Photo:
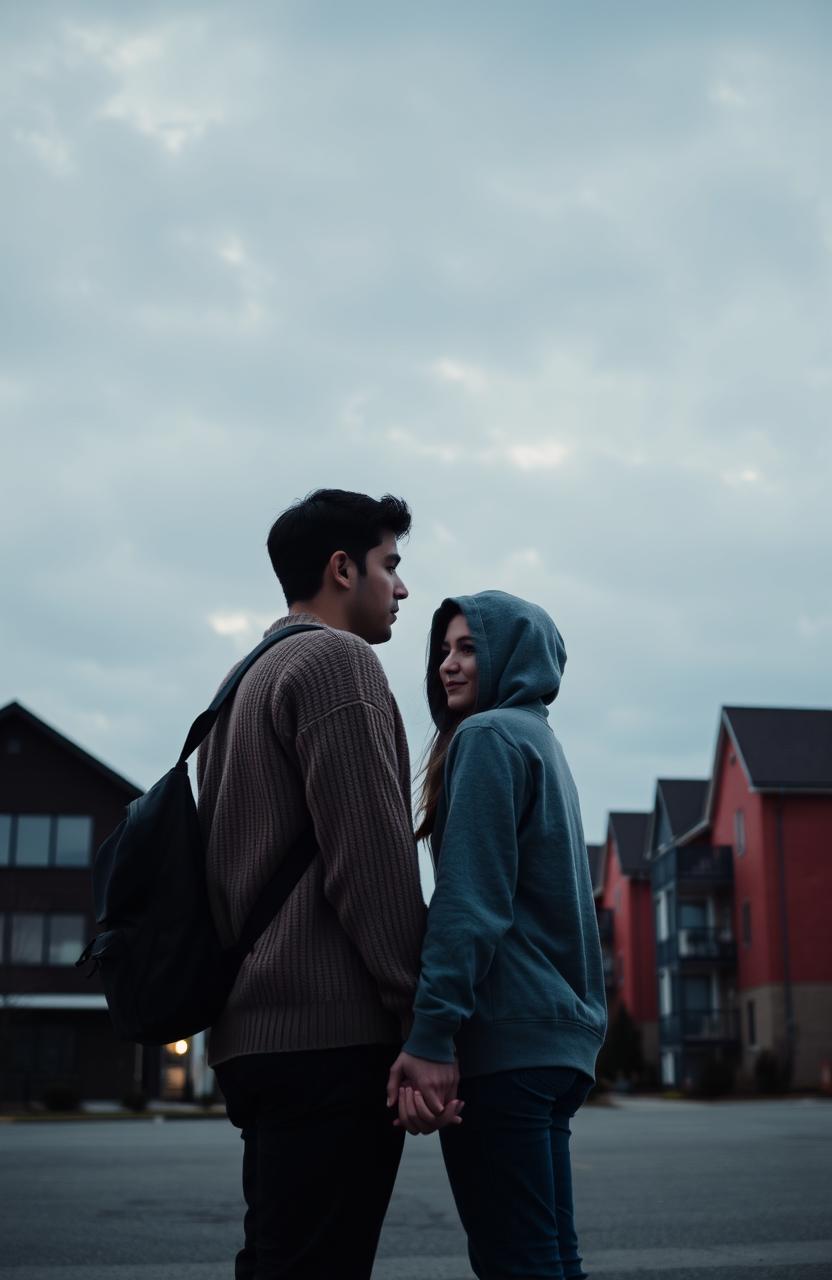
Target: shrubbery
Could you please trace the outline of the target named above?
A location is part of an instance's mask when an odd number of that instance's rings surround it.
[[[47,1110],[54,1112],[71,1112],[79,1109],[81,1100],[78,1090],[72,1086],[60,1083],[53,1083],[44,1088],[42,1096],[43,1103]]]
[[[138,1113],[146,1110],[148,1102],[148,1096],[142,1089],[135,1089],[125,1094],[122,1099],[122,1106],[126,1109]]]
[[[790,1082],[790,1072],[786,1063],[781,1057],[771,1050],[763,1050],[757,1055],[754,1067],[754,1080],[755,1088],[759,1093],[771,1095],[784,1093],[788,1090]]]

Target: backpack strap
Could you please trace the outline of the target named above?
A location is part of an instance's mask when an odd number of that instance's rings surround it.
[[[245,921],[239,939],[223,952],[230,971],[235,977],[247,954],[283,905],[313,860],[318,849],[310,815],[306,827],[285,855],[274,874],[261,890]],[[264,652],[280,641],[292,635],[324,628],[321,624],[290,624],[266,637],[241,661],[217,692],[209,707],[196,718],[189,731],[177,765],[187,767],[184,763],[212,729],[223,705],[234,695],[243,677]]]
[[[204,739],[213,727],[224,704],[235,692],[242,678],[256,662],[260,656],[275,644],[291,635],[308,631],[324,629],[322,624],[300,623],[287,626],[266,637],[241,661],[218,691],[209,707],[195,719],[188,733],[177,764],[182,765]]]

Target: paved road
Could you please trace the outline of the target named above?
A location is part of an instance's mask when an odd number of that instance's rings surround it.
[[[576,1118],[574,1154],[579,1225],[587,1266],[597,1280],[753,1280],[829,1280],[832,1275],[832,1103],[797,1101],[703,1105],[630,1099],[614,1108],[587,1108]],[[230,1280],[242,1213],[238,1182],[241,1145],[234,1130],[222,1121],[143,1121],[0,1125],[0,1280]],[[373,1280],[469,1280],[463,1237],[454,1214],[435,1139],[410,1139],[382,1240]]]

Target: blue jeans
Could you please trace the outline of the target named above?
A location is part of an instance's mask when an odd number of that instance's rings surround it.
[[[465,1102],[462,1124],[441,1131],[442,1150],[457,1209],[468,1238],[470,1263],[476,1276],[485,1280],[584,1280],[574,1218],[570,1152],[570,1121],[593,1085],[587,1074],[568,1068],[546,1067],[515,1070],[462,1079],[459,1095]]]

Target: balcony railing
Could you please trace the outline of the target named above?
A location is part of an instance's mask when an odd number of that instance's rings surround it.
[[[681,960],[711,960],[715,962],[733,962],[736,958],[736,945],[730,930],[701,927],[680,928],[678,935],[678,955]]]
[[[737,1010],[718,1010],[696,1011],[689,1010],[681,1013],[666,1015],[660,1019],[660,1035],[662,1043],[667,1044],[686,1042],[731,1042],[739,1040],[739,1016]]]
[[[715,965],[728,965],[736,963],[736,945],[730,930],[701,927],[679,928],[678,933],[657,941],[657,963],[659,967],[673,966],[679,963],[711,963]]]
[[[651,883],[654,891],[673,883],[690,882],[700,887],[730,885],[733,879],[733,855],[731,846],[691,845],[680,849],[671,848],[651,864]]]

